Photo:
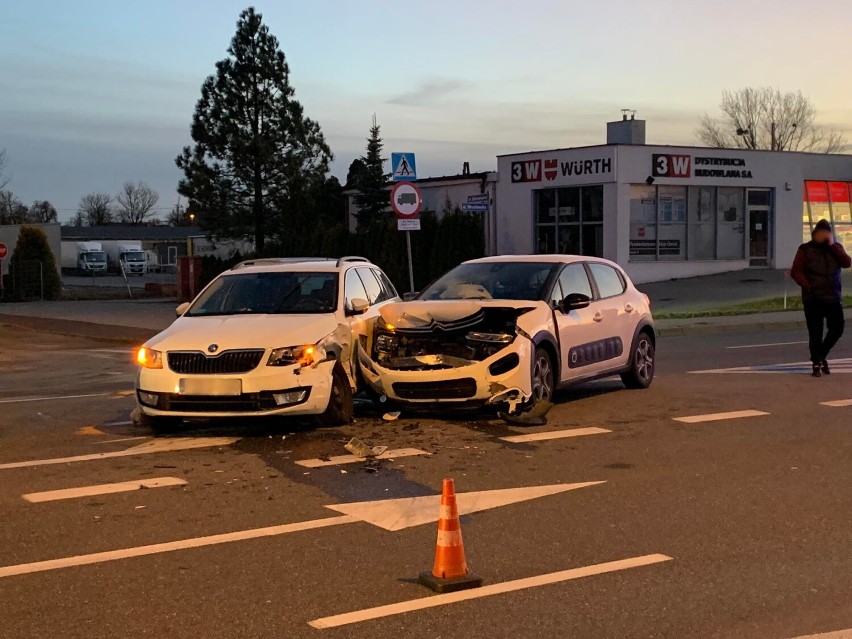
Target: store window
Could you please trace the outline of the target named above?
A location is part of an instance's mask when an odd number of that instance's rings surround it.
[[[696,260],[712,260],[716,258],[716,205],[715,201],[716,191],[715,187],[690,187],[689,191],[688,236],[688,258]]]
[[[811,231],[814,225],[823,218],[833,223],[836,238],[844,245],[852,244],[852,210],[850,210],[850,190],[852,190],[852,183],[836,181],[832,182],[813,180],[809,180],[804,183],[803,196],[803,220],[802,233],[803,243],[811,240]]]
[[[600,257],[603,252],[603,185],[541,190],[535,192],[535,251],[541,254],[551,253],[572,254]]]
[[[696,187],[630,185],[630,261],[705,260],[728,260],[745,259],[745,189],[729,187]],[[761,197],[771,202],[771,190],[761,192]]]
[[[830,205],[835,237],[839,242],[845,246],[849,246],[852,241],[852,215],[850,215],[850,199],[849,184],[845,182],[829,182],[828,186]]]

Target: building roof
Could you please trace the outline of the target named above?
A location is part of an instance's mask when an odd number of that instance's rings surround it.
[[[806,155],[812,155],[833,157],[852,158],[852,155],[835,153],[828,154],[824,153],[803,151],[784,151],[760,149],[730,148],[672,144],[668,145],[662,144],[599,144],[574,147],[564,147],[532,150],[498,155],[497,158],[567,151],[576,151],[612,147],[662,149],[678,149],[708,152],[706,151],[737,153],[767,153],[779,154],[784,156],[795,155],[801,156]]]
[[[491,171],[481,171],[479,172],[474,172],[443,176],[439,176],[424,178],[418,178],[414,183],[418,186],[428,185],[436,183],[445,182],[480,181],[486,180],[493,172]],[[357,189],[353,186],[347,183],[344,187],[344,193],[348,194],[357,193]],[[396,184],[392,182],[385,185],[385,190],[389,191]]]
[[[205,237],[205,233],[198,227],[174,227],[161,225],[153,226],[116,224],[103,226],[61,226],[61,239],[71,241],[124,240],[146,241],[163,240],[185,240],[189,238]]]

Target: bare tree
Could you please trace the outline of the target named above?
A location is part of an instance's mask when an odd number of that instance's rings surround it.
[[[843,150],[846,142],[841,131],[825,128],[816,123],[816,108],[810,100],[799,91],[782,93],[780,89],[769,87],[741,89],[737,91],[724,91],[720,108],[722,112],[722,118],[713,118],[706,113],[701,120],[696,135],[706,145],[718,148],[732,148],[833,153]]]
[[[158,194],[145,183],[141,181],[134,183],[128,181],[124,183],[121,191],[115,196],[119,207],[118,215],[121,222],[136,225],[142,224],[150,215],[159,198]]]
[[[97,226],[110,224],[113,220],[113,213],[111,205],[112,199],[111,195],[100,193],[91,193],[82,197],[78,207],[78,213],[89,226]]]
[[[54,223],[58,221],[58,215],[57,211],[50,202],[46,200],[40,201],[36,200],[30,208],[28,218],[32,223]]]
[[[28,209],[10,190],[0,190],[0,225],[21,224],[28,222]]]
[[[7,164],[7,158],[5,149],[0,149],[0,189],[2,191],[9,182],[11,178],[4,178],[4,175]]]

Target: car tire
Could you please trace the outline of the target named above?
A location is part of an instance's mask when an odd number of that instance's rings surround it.
[[[637,337],[631,349],[629,365],[629,369],[621,374],[621,379],[627,388],[636,389],[644,389],[649,387],[653,381],[655,369],[655,349],[653,339],[647,332],[643,331]]]
[[[555,380],[554,369],[552,359],[548,351],[538,346],[535,350],[531,371],[532,403],[535,404],[542,402],[552,402],[555,385]]]
[[[163,434],[173,432],[179,429],[182,425],[183,421],[181,417],[157,416],[151,416],[146,414],[137,408],[131,413],[131,418],[135,425],[140,427],[147,428],[156,434]]]
[[[331,392],[328,406],[326,411],[316,419],[321,426],[340,426],[348,424],[353,421],[353,394],[349,379],[339,363],[333,367]]]

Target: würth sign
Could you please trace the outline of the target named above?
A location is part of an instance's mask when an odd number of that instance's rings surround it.
[[[511,163],[511,183],[518,183],[541,182],[542,180],[553,181],[560,175],[564,178],[586,176],[599,176],[612,174],[613,164],[612,158],[606,157],[597,157],[589,159],[560,161],[556,159],[539,159],[515,161]]]

